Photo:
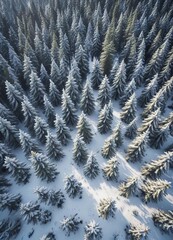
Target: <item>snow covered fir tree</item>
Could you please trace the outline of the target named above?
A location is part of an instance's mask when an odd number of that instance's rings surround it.
[[[76,239],[93,240],[156,239],[173,240],[173,185],[172,181],[173,161],[173,6],[172,0],[93,0],[0,0],[0,7],[0,240],[27,239],[36,240]]]

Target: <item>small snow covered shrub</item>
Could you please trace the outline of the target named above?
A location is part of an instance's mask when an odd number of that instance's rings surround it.
[[[135,194],[136,190],[136,186],[137,178],[133,177],[132,177],[130,178],[129,178],[125,181],[119,186],[120,195],[128,198],[130,196],[133,194]]]
[[[127,240],[142,240],[147,239],[148,234],[149,230],[149,228],[147,227],[142,227],[140,226],[138,227],[131,224],[128,226],[127,226],[126,230],[125,228]]]
[[[74,215],[69,217],[64,217],[64,218],[61,222],[61,228],[65,233],[68,236],[70,236],[71,233],[76,233],[76,232],[79,228],[79,224],[82,224],[82,220],[77,216],[77,214]]]
[[[111,158],[111,159],[107,161],[107,163],[103,169],[103,171],[104,175],[107,180],[113,180],[117,181],[119,173],[118,167],[119,163],[120,162],[118,162],[116,157],[115,157]]]
[[[105,198],[101,200],[97,208],[100,218],[101,217],[105,219],[108,219],[110,217],[115,217],[116,208],[116,204],[114,200],[110,199],[105,199]]]
[[[65,179],[65,190],[67,193],[69,197],[73,198],[79,196],[77,197],[82,198],[82,188],[81,183],[76,180],[74,176],[75,175],[70,175],[71,176],[67,176]]]
[[[87,162],[84,166],[84,175],[91,179],[92,179],[96,178],[100,171],[98,162],[97,161],[93,153],[91,153],[88,158]]]
[[[98,225],[100,224],[96,223],[93,219],[93,221],[90,221],[85,227],[85,229],[84,240],[98,240],[102,239],[103,235],[102,234],[102,228]]]

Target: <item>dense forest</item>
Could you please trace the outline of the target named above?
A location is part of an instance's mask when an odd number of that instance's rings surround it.
[[[144,240],[170,240],[173,236],[173,191],[172,187],[173,177],[173,69],[173,0],[12,0],[0,0],[0,7],[0,240],[20,239],[47,240],[67,239],[92,240]]]

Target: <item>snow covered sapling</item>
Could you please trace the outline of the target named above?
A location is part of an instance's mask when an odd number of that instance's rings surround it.
[[[116,208],[116,204],[114,200],[110,199],[105,199],[105,198],[101,200],[99,204],[97,209],[99,214],[99,216],[100,216],[105,219],[108,219],[110,217],[115,217]]]
[[[91,78],[92,88],[96,90],[98,90],[103,78],[103,74],[100,68],[100,65],[98,59],[94,58],[93,64],[93,68],[91,72]]]
[[[55,115],[54,108],[50,101],[48,99],[46,95],[44,95],[44,112],[47,119],[47,121],[52,128],[54,125]]]
[[[103,108],[105,104],[108,104],[111,99],[111,87],[110,87],[108,78],[105,74],[105,76],[101,83],[99,87],[98,96],[98,98],[97,99],[100,105],[100,108]]]
[[[159,227],[162,230],[167,233],[173,232],[173,211],[168,211],[158,210],[157,212],[153,213],[152,219],[153,219],[155,225]]]
[[[143,198],[145,202],[154,201],[156,202],[162,199],[163,195],[166,195],[166,190],[170,188],[171,187],[171,183],[165,180],[158,179],[156,180],[149,180],[145,181],[143,185],[141,187],[141,193]]]
[[[90,143],[92,139],[93,135],[91,127],[91,125],[88,120],[85,114],[84,115],[83,111],[79,117],[78,122],[76,128],[77,128],[77,132],[78,136],[82,137],[83,141],[86,143]]]
[[[78,196],[80,198],[82,198],[82,186],[81,186],[82,184],[75,179],[74,175],[69,175],[71,176],[67,176],[65,179],[65,190],[67,193],[69,197],[74,198]]]
[[[98,162],[97,161],[93,153],[91,153],[88,157],[87,162],[84,166],[84,175],[91,179],[92,179],[96,178],[100,171]]]
[[[102,239],[103,235],[102,233],[102,229],[99,225],[98,223],[97,223],[93,220],[89,222],[85,227],[85,229],[84,240],[98,240]]]
[[[119,162],[118,162],[116,157],[114,157],[110,159],[104,167],[103,170],[104,175],[107,180],[111,180],[111,181],[115,180],[116,181],[118,180],[119,172],[118,168]]]
[[[125,134],[124,133],[125,137],[126,137],[130,139],[134,139],[136,137],[137,133],[137,129],[136,118],[131,122],[130,122],[126,129]]]
[[[21,147],[26,156],[31,154],[31,151],[35,151],[39,152],[40,150],[38,145],[35,140],[31,138],[31,136],[27,133],[21,130],[19,130],[19,136]]]
[[[75,139],[74,138],[73,151],[73,159],[75,163],[76,161],[77,165],[84,164],[86,163],[88,156],[88,154],[85,142],[84,143],[83,138],[77,135]]]
[[[49,80],[49,98],[53,106],[57,106],[61,104],[61,95],[55,84],[52,80]]]
[[[57,191],[53,190],[54,189],[49,189],[45,187],[37,187],[37,190],[36,188],[35,193],[39,194],[38,195],[38,199],[39,197],[40,202],[43,202],[48,205],[55,206],[58,208],[62,208],[63,205],[65,201],[65,198],[63,192],[61,190]]]
[[[104,158],[108,159],[114,156],[116,152],[116,145],[114,139],[111,137],[109,137],[109,138],[105,140],[104,144],[101,150],[101,153]]]
[[[161,174],[162,174],[168,171],[168,170],[173,164],[173,153],[171,150],[170,152],[166,152],[158,157],[158,159],[154,160],[142,167],[141,172],[143,176],[148,177],[154,179],[161,176]]]
[[[128,124],[133,120],[134,120],[136,113],[136,99],[135,92],[128,100],[125,104],[123,108],[122,107],[122,112],[120,113],[120,117],[122,121],[123,122],[127,124]]]
[[[63,119],[58,116],[58,114],[56,114],[55,123],[56,134],[58,139],[61,143],[63,145],[67,145],[68,143],[71,139],[70,131],[68,127],[66,125]]]
[[[109,107],[110,106],[106,104],[105,106],[104,104],[104,108],[100,111],[98,118],[98,122],[97,126],[98,130],[100,133],[100,134],[104,134],[111,130],[112,118],[112,117],[109,110],[110,110]]]
[[[56,135],[52,135],[48,130],[46,138],[46,150],[48,158],[49,158],[53,159],[57,161],[64,157],[64,155],[61,144],[57,139]]]
[[[132,162],[140,161],[144,155],[146,149],[146,145],[148,141],[148,131],[145,132],[136,137],[128,147],[126,155],[126,160]]]
[[[40,117],[36,116],[38,117],[35,117],[34,129],[35,133],[36,136],[39,141],[44,144],[46,141],[46,137],[48,128],[48,124]]]
[[[122,134],[121,131],[122,133],[121,127],[121,123],[119,122],[115,127],[113,130],[112,134],[111,134],[110,138],[114,139],[115,144],[117,148],[122,146],[123,142]]]
[[[136,188],[137,178],[133,177],[130,177],[119,186],[120,195],[125,197],[127,198],[131,196],[131,195],[136,193]]]
[[[91,87],[90,81],[87,79],[82,91],[82,95],[80,103],[80,106],[84,113],[90,115],[92,114],[95,108],[95,101],[93,91]]]
[[[63,119],[67,125],[71,125],[72,126],[76,125],[78,118],[75,112],[76,112],[76,110],[72,101],[69,95],[64,91],[63,90],[62,99],[62,115]]]
[[[41,153],[33,152],[31,152],[31,155],[30,160],[33,166],[36,176],[37,176],[42,180],[46,180],[47,182],[51,182],[55,181],[56,178],[59,173],[58,171],[57,173],[56,166],[54,164],[50,163],[47,157]]]
[[[2,211],[6,209],[7,209],[11,212],[13,211],[17,211],[19,209],[21,202],[22,198],[21,194],[15,194],[3,193],[4,194],[0,194],[0,210]]]
[[[53,232],[49,232],[49,233],[41,237],[40,240],[56,240],[56,238]]]
[[[4,165],[8,170],[8,171],[15,180],[16,182],[20,184],[21,183],[25,184],[28,183],[29,179],[31,175],[30,172],[30,168],[26,166],[26,164],[17,160],[16,158],[8,157],[6,155]]]
[[[131,224],[130,225],[126,227],[125,231],[126,231],[127,240],[139,240],[146,239],[148,235],[149,229],[148,227],[136,226],[135,226]]]
[[[73,216],[68,217],[64,217],[64,218],[61,222],[61,229],[64,231],[67,236],[70,236],[71,233],[77,233],[75,232],[79,230],[79,224],[82,224],[83,221],[76,215],[78,214],[74,214]]]

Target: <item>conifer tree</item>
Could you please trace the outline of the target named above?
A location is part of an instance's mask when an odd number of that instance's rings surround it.
[[[136,193],[137,183],[137,178],[133,177],[130,177],[122,183],[119,187],[120,195],[125,197],[127,198]]]
[[[45,67],[48,73],[50,73],[51,65],[51,55],[50,50],[46,43],[44,41],[43,46],[43,61],[42,59],[43,64]]]
[[[107,199],[105,198],[101,200],[97,209],[99,214],[99,216],[100,216],[105,219],[108,219],[110,217],[115,217],[116,208],[116,204],[114,200],[110,199]]]
[[[0,118],[0,132],[4,141],[4,143],[5,143],[11,147],[17,147],[19,145],[19,141],[18,132],[17,128],[8,121],[5,119],[1,117]]]
[[[91,87],[90,81],[87,79],[82,91],[82,95],[80,103],[81,108],[84,113],[90,115],[92,114],[95,108],[95,104],[94,100],[95,102],[93,91]]]
[[[34,169],[36,176],[40,178],[42,180],[46,180],[48,183],[51,182],[55,181],[56,178],[59,173],[56,169],[56,166],[54,164],[50,163],[48,159],[44,154],[35,152],[32,151],[31,153],[30,160]]]
[[[149,229],[148,227],[137,226],[130,224],[131,225],[127,226],[125,230],[126,232],[127,239],[132,240],[134,239],[139,240],[146,239],[148,235]]]
[[[120,98],[123,95],[126,82],[126,66],[124,60],[121,61],[123,62],[121,62],[117,71],[114,79],[112,85],[112,98],[116,100]]]
[[[96,178],[100,171],[98,162],[97,161],[93,153],[91,153],[88,157],[86,164],[84,166],[84,175],[89,178],[92,179]]]
[[[52,59],[51,66],[51,71],[50,75],[51,79],[55,84],[58,90],[60,91],[62,86],[62,84],[59,79],[60,79],[59,74],[60,76],[60,72],[59,68],[54,59]]]
[[[114,46],[113,41],[109,41],[105,36],[105,42],[104,40],[102,50],[100,58],[100,63],[101,67],[103,70],[104,75],[109,75],[110,72],[112,67],[113,61],[114,50]]]
[[[63,205],[65,201],[65,199],[64,195],[61,190],[57,191],[53,190],[54,189],[49,189],[45,187],[37,187],[35,191],[35,193],[37,193],[39,201],[45,203],[47,205],[56,206],[58,208],[62,208]]]
[[[88,59],[85,49],[81,46],[83,45],[80,45],[76,53],[76,57],[75,57],[78,64],[78,66],[80,70],[80,72],[82,79],[86,79],[86,75],[87,75],[89,71],[89,66]]]
[[[49,232],[48,234],[44,235],[39,239],[41,240],[56,240],[56,238],[53,232]]]
[[[77,197],[82,198],[82,186],[81,186],[82,184],[76,180],[77,179],[73,176],[75,175],[69,175],[71,176],[67,176],[65,179],[65,190],[69,197],[73,198]]]
[[[2,169],[5,159],[5,157],[9,157],[10,158],[14,157],[12,153],[10,148],[8,148],[6,144],[0,142],[0,165],[1,169]]]
[[[122,109],[122,111],[120,115],[121,120],[126,123],[128,124],[133,120],[134,120],[136,113],[136,97],[135,92],[128,100],[125,104],[125,105]]]
[[[63,57],[60,61],[59,72],[59,77],[58,82],[61,83],[60,88],[60,90],[58,86],[58,91],[59,89],[62,93],[62,91],[65,87],[66,81],[67,83],[68,71],[69,73],[68,65]]]
[[[101,35],[99,30],[98,21],[94,31],[93,37],[93,41],[92,56],[98,58],[99,58],[101,51],[102,46],[101,41]]]
[[[161,176],[161,174],[162,174],[168,171],[171,166],[172,168],[173,160],[173,152],[169,151],[171,152],[166,152],[158,157],[158,159],[154,160],[153,160],[149,163],[142,167],[141,172],[142,175],[146,177],[148,177],[152,179],[155,179]]]
[[[83,87],[83,84],[81,76],[80,70],[77,63],[75,58],[72,59],[72,60],[70,72],[75,80],[78,87],[78,90],[81,91]]]
[[[31,136],[27,133],[21,130],[19,130],[19,136],[21,147],[26,156],[30,155],[31,153],[31,151],[37,151],[39,152],[40,150],[38,145],[35,140],[31,138]]]
[[[78,136],[80,136],[83,140],[86,143],[90,143],[92,139],[93,135],[91,127],[91,125],[88,120],[85,114],[84,115],[83,111],[79,117],[78,122],[76,128],[77,128],[77,132]]]
[[[37,115],[37,111],[36,110],[32,105],[26,96],[24,96],[22,104],[22,110],[24,118],[24,124],[29,130],[32,134],[34,131],[34,120]]]
[[[112,119],[110,115],[110,112],[108,111],[109,109],[107,103],[102,110],[101,110],[99,114],[97,128],[100,134],[104,134],[111,130]]]
[[[68,79],[65,86],[66,95],[67,93],[70,97],[75,106],[77,105],[79,101],[79,97],[78,86],[75,79],[72,74],[73,73],[69,72]]]
[[[4,219],[0,221],[0,225],[1,237],[2,239],[7,240],[10,236],[10,238],[14,237],[18,237],[17,236],[21,229],[21,223],[19,219],[13,220],[12,221],[8,219],[6,220]]]
[[[166,190],[170,188],[171,187],[171,183],[165,180],[158,179],[156,180],[149,180],[145,181],[143,185],[141,187],[141,193],[143,198],[145,202],[154,201],[156,202],[162,199],[163,195],[166,195]]]
[[[145,132],[137,136],[131,143],[128,147],[126,156],[126,160],[132,162],[140,161],[144,155],[146,149],[146,145],[148,141],[148,131]]]
[[[49,80],[49,98],[53,106],[57,106],[61,104],[61,95],[55,84],[52,80]]]
[[[0,103],[0,117],[1,117],[9,121],[9,123],[10,121],[12,125],[16,125],[18,124],[18,120],[15,116],[10,109],[9,109],[4,105]]]
[[[172,225],[173,217],[173,212],[169,210],[169,211],[158,210],[157,212],[153,213],[152,219],[153,219],[155,226],[157,226],[162,230],[165,232],[169,232],[168,233],[173,231],[173,223]]]
[[[61,144],[57,139],[56,135],[52,135],[48,130],[46,138],[46,152],[48,157],[57,161],[64,157],[64,155]]]
[[[90,221],[85,227],[85,229],[84,240],[98,240],[102,239],[103,235],[102,234],[102,228],[98,225],[100,224],[96,223],[93,219],[93,221]]]
[[[49,100],[45,94],[44,96],[44,112],[47,119],[48,124],[52,127],[54,126],[55,114],[54,108]]]
[[[74,215],[69,217],[64,217],[64,218],[61,222],[61,227],[64,232],[65,232],[66,236],[70,236],[71,233],[77,233],[75,232],[79,230],[79,224],[82,224],[82,220],[77,216],[77,214]]]
[[[74,107],[74,105],[69,95],[64,91],[63,90],[62,99],[62,115],[63,119],[67,125],[69,125],[74,126],[77,122],[78,119],[76,113],[75,114],[76,110]]]
[[[106,75],[105,76],[101,83],[99,87],[98,96],[97,101],[98,99],[101,108],[103,108],[105,104],[108,104],[111,98],[111,89],[109,83],[109,81]]]
[[[82,137],[78,135],[77,135],[75,139],[74,138],[73,151],[73,159],[77,164],[78,165],[85,164],[87,160],[88,156],[88,154],[85,142],[84,142]]]
[[[37,74],[32,71],[31,70],[30,79],[30,94],[31,100],[33,104],[33,105],[37,106],[41,106],[43,105],[43,101],[44,91],[45,93],[44,87],[40,79],[41,78],[38,78]]]
[[[54,32],[52,37],[51,50],[51,54],[52,60],[53,58],[58,65],[59,62],[59,57],[58,44],[58,40],[56,36],[56,33]]]
[[[115,145],[117,148],[122,146],[123,142],[122,133],[121,127],[121,123],[119,122],[115,127],[113,130],[112,135],[111,133],[111,138],[114,140],[115,144]]]
[[[113,181],[113,180],[117,181],[119,173],[118,167],[119,163],[120,162],[118,162],[116,157],[113,157],[109,160],[108,160],[106,165],[104,166],[103,171],[104,175],[107,180],[109,180]]]
[[[103,78],[103,74],[101,70],[99,62],[97,58],[94,58],[93,63],[93,67],[91,73],[91,80],[92,88],[96,90],[98,90]]]
[[[116,145],[114,139],[111,137],[110,137],[106,140],[105,140],[104,144],[101,150],[101,153],[104,158],[108,159],[112,157],[116,154]]]
[[[58,139],[61,143],[63,145],[67,145],[70,140],[71,140],[71,136],[69,128],[67,127],[63,119],[58,116],[58,114],[56,114],[55,124],[56,134]]]
[[[93,45],[93,23],[92,25],[91,21],[89,21],[87,29],[86,37],[84,42],[84,46],[87,54],[90,58],[91,56]]]
[[[136,137],[137,133],[137,129],[136,118],[134,120],[130,122],[126,129],[125,136],[130,139],[134,139]]]
[[[21,202],[22,198],[21,194],[16,194],[2,193],[4,194],[0,194],[0,210],[2,211],[6,209],[10,212],[15,211],[17,211],[19,209]]]
[[[120,104],[123,108],[124,107],[128,99],[134,94],[136,89],[136,85],[134,79],[134,77],[128,84],[124,91],[124,93],[120,99]]]
[[[45,68],[43,64],[41,64],[40,71],[40,79],[45,88],[46,92],[48,91],[49,85],[49,76],[46,69]]]
[[[25,82],[21,85],[25,88],[23,89],[27,89],[29,88],[30,76],[30,75],[32,71],[36,72],[36,70],[32,63],[30,59],[27,55],[24,55],[23,71],[24,73],[24,80]]]
[[[117,57],[114,61],[112,68],[109,75],[109,80],[111,87],[114,79],[119,66],[119,60]]]
[[[24,204],[22,203],[20,207],[20,212],[24,220],[28,223],[36,224],[40,222],[41,215],[42,211],[41,213],[40,203],[39,205],[37,202],[29,202]]]
[[[22,63],[19,57],[13,48],[10,46],[9,49],[9,58],[11,65],[14,70],[15,75],[20,78],[22,77],[22,73],[23,67]]]
[[[29,179],[31,175],[30,172],[29,167],[27,167],[25,163],[18,161],[19,160],[13,157],[10,157],[6,156],[5,159],[4,165],[8,170],[8,171],[12,177],[13,177],[16,182],[16,183],[21,184],[19,183],[25,184],[29,182]]]
[[[46,136],[48,128],[48,124],[40,117],[36,116],[38,117],[35,117],[34,129],[36,137],[37,137],[37,140],[38,138],[40,142],[44,144],[46,141]]]

